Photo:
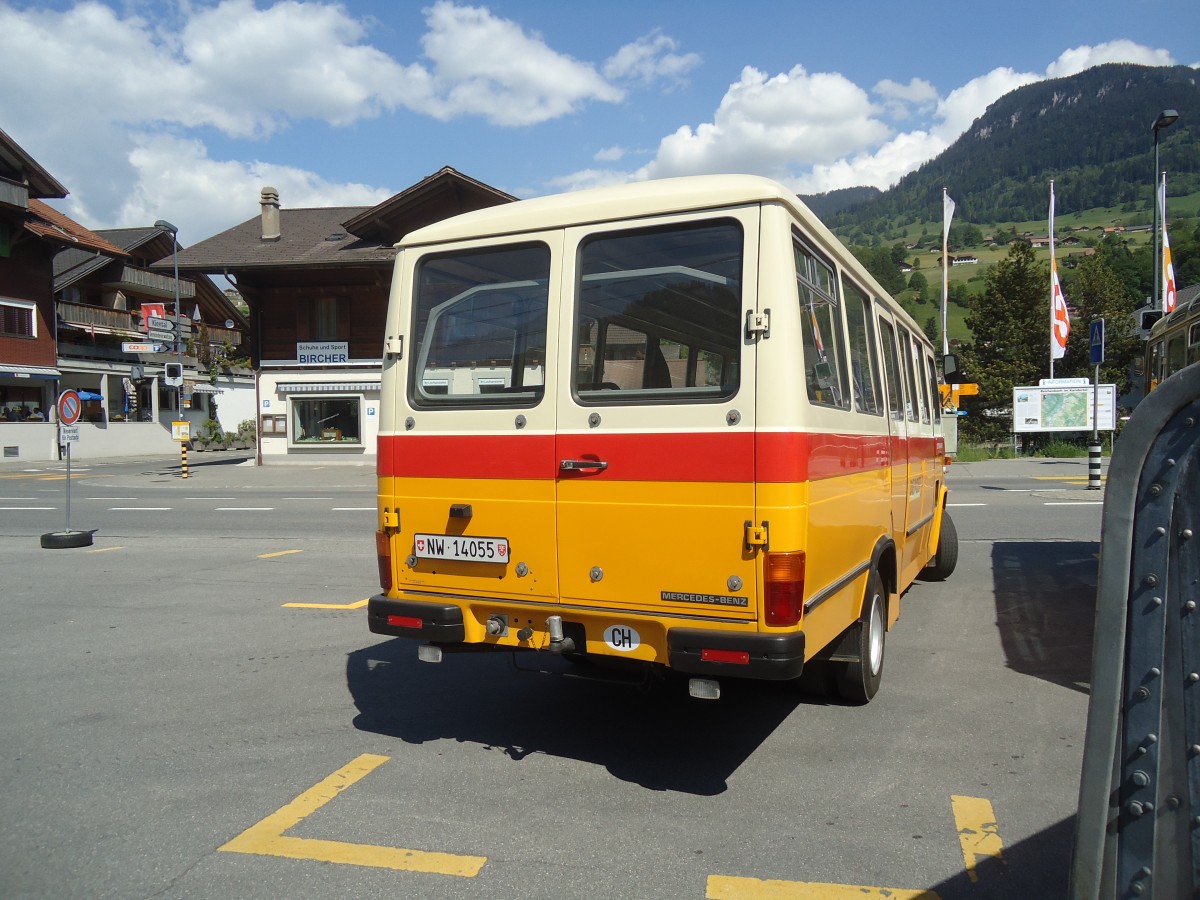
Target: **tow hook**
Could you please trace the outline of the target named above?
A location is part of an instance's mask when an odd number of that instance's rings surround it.
[[[554,615],[547,618],[547,629],[549,636],[548,650],[555,653],[565,653],[574,652],[576,648],[573,639],[564,637],[561,615]]]

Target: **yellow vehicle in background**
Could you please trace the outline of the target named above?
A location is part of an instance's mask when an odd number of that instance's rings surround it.
[[[466,214],[414,231],[399,245],[387,322],[378,453],[380,592],[367,605],[371,632],[417,639],[420,659],[438,663],[454,649],[556,654],[653,671],[686,673],[693,696],[718,697],[720,678],[795,679],[810,665],[830,668],[841,695],[852,702],[868,702],[881,685],[886,633],[900,615],[902,595],[919,573],[944,579],[957,562],[957,536],[945,508],[944,447],[934,349],[917,325],[799,200],[773,181],[749,176],[703,176],[648,182],[523,201]]]

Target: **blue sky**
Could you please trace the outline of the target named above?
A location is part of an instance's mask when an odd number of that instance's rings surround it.
[[[10,80],[0,95],[0,126],[72,191],[57,207],[91,228],[145,225],[163,217],[179,225],[181,243],[191,244],[257,214],[259,188],[277,186],[283,207],[372,204],[447,166],[521,197],[625,181],[706,172],[751,172],[775,177],[800,194],[865,184],[885,188],[950,145],[993,100],[1021,85],[1116,61],[1200,67],[1200,5],[1193,0],[1094,0],[1072,5],[1022,0],[946,7],[847,0],[839,3],[719,2],[536,2],[532,0],[392,2],[369,0],[191,0],[187,2],[0,2],[0,53]]]

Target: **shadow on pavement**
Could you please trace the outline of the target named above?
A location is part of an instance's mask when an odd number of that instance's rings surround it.
[[[993,546],[992,567],[997,623],[1008,666],[1012,669],[1086,694],[1089,689],[1099,550],[1099,542],[1013,542],[998,542]]]
[[[684,680],[670,680],[650,689],[516,671],[508,654],[449,654],[437,665],[418,662],[415,642],[395,638],[348,655],[347,684],[359,711],[355,727],[415,744],[447,738],[502,750],[515,761],[538,752],[602,765],[617,778],[657,790],[712,796],[726,790],[728,778],[803,700],[794,686],[723,680],[722,697],[717,703],[689,698]]]
[[[966,870],[931,888],[942,900],[1036,900],[1067,897],[1075,827],[1075,816],[1071,816],[1020,842],[1002,847],[1002,861],[989,856],[977,862],[976,881],[972,881]]]

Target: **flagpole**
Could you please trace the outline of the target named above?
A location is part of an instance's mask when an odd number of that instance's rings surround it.
[[[1055,313],[1054,278],[1055,253],[1054,248],[1054,181],[1050,180],[1049,219],[1048,225],[1049,237],[1050,261],[1051,274],[1050,335],[1049,362],[1049,378],[1054,379],[1054,347],[1055,339],[1054,335]]]
[[[944,214],[942,256],[942,289],[941,326],[943,342],[943,356],[949,355],[947,324],[948,278],[949,261],[948,254],[948,234],[954,208],[954,202],[948,197],[947,189],[943,186],[943,208]]]

